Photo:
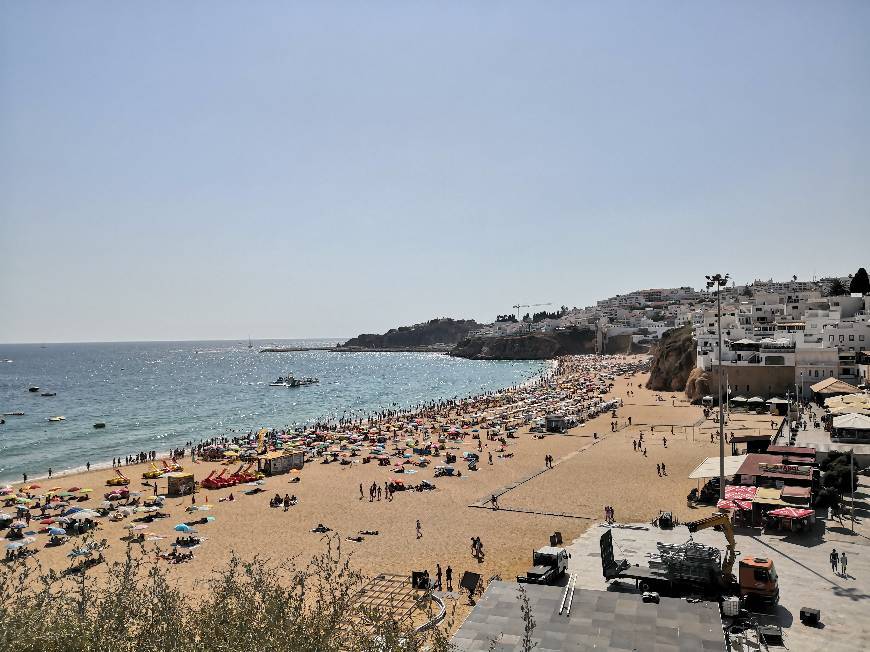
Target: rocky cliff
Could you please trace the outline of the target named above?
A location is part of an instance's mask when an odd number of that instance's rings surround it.
[[[448,318],[432,319],[425,323],[391,329],[383,334],[362,334],[347,341],[337,348],[362,349],[394,349],[424,347],[440,345],[451,346],[462,340],[472,331],[481,326],[473,320],[456,320]]]
[[[595,353],[595,332],[590,330],[571,330],[549,333],[528,333],[496,337],[478,337],[466,338],[449,351],[452,356],[482,360],[531,360],[550,359],[560,355],[575,354],[588,354]]]
[[[650,376],[646,388],[659,391],[682,391],[686,389],[688,379],[696,364],[696,345],[692,335],[692,328],[687,325],[679,328],[666,331],[661,338],[651,349],[652,359]]]

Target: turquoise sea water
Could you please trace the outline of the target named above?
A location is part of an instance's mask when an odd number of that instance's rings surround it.
[[[163,450],[231,431],[309,422],[319,419],[358,416],[381,409],[412,406],[426,401],[465,396],[518,384],[543,371],[544,362],[489,362],[461,360],[438,354],[402,353],[339,353],[320,351],[285,353],[258,353],[256,348],[272,343],[287,346],[332,346],[336,340],[258,342],[251,351],[245,342],[191,342],[0,345],[0,412],[24,412],[25,416],[5,416],[0,429],[0,482],[20,480],[23,471],[33,478],[45,475],[49,466],[56,472],[80,468],[88,461],[93,465],[142,450]],[[320,378],[319,384],[294,389],[268,387],[272,380],[287,373]],[[28,392],[30,386],[57,393],[54,398]],[[49,416],[65,415],[66,421],[51,423]],[[106,422],[106,429],[93,429],[95,422]]]

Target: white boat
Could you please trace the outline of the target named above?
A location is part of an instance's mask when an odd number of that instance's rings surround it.
[[[53,416],[48,418],[48,421],[53,422],[57,422],[66,420],[64,416]]]
[[[291,374],[287,374],[285,377],[279,377],[275,382],[270,383],[270,387],[285,387],[290,388],[304,386],[314,384],[319,382],[319,379],[311,377],[296,378]]]

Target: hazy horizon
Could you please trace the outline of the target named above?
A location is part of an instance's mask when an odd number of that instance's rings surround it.
[[[870,4],[864,2],[634,3],[292,3],[261,1],[250,3],[4,3],[0,13],[0,343],[346,338],[446,316],[489,322],[518,303],[587,306],[602,298],[644,287],[701,286],[705,274],[730,272],[737,282],[848,274],[869,264],[865,253],[870,211],[870,38]]]

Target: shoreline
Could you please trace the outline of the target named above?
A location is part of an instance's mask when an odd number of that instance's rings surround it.
[[[50,479],[47,472],[36,475],[28,474],[27,483],[84,474],[94,471],[100,471],[137,466],[133,464],[113,467],[111,459],[105,459],[90,463],[90,472],[85,464],[58,470],[53,469]],[[556,359],[541,361],[531,360],[527,362],[544,362],[543,368],[524,381],[515,385],[510,385],[491,392],[493,394],[518,390],[531,385],[543,379],[552,377],[559,365]],[[315,423],[320,423],[324,418],[326,423],[331,423],[326,417],[317,417],[304,422],[295,422],[281,426],[267,426],[271,429],[299,427],[306,427]],[[377,414],[377,409],[351,421],[348,425],[355,426],[360,425],[368,419]],[[238,436],[241,431],[226,431],[208,438],[200,438],[199,443],[208,439]],[[488,394],[477,393],[455,398],[457,402],[474,401]],[[14,487],[25,484],[19,472],[18,478],[1,481]],[[157,451],[156,452],[156,461],[163,459],[169,460],[171,456],[171,450]],[[413,409],[407,408],[401,411],[409,416],[417,416],[425,407],[418,407]],[[268,427],[260,425],[251,428],[251,432]],[[433,400],[436,403],[452,399],[441,397]],[[424,351],[430,353],[440,353],[436,351]],[[185,451],[190,447],[185,446]]]
[[[646,356],[589,356],[567,357],[554,376],[555,361],[543,370],[551,380],[540,384],[541,373],[512,389],[474,404],[456,403],[433,409],[418,418],[396,415],[345,436],[345,431],[306,438],[306,463],[299,473],[265,477],[260,484],[197,490],[195,497],[167,498],[161,510],[170,516],[143,527],[148,557],[171,549],[177,523],[196,520],[203,508],[216,518],[198,529],[204,540],[191,561],[169,566],[173,583],[194,598],[204,589],[198,579],[234,556],[311,559],[323,552],[323,538],[310,530],[320,522],[334,529],[354,568],[370,578],[382,573],[406,575],[415,570],[452,567],[457,578],[466,570],[484,576],[513,576],[527,569],[529,549],[546,543],[553,532],[561,532],[566,542],[574,540],[600,519],[603,505],[614,505],[619,521],[649,521],[663,506],[672,508],[681,520],[691,516],[683,499],[695,482],[687,476],[700,460],[719,449],[707,440],[714,423],[695,439],[692,433],[702,411],[683,400],[655,400],[660,393],[640,388],[649,374],[642,369],[631,371],[631,364],[641,364]],[[102,504],[113,470],[92,465],[90,472],[53,476],[51,485],[40,479],[34,494],[63,486],[92,487],[89,499],[69,504],[90,509]],[[97,581],[113,562],[123,561],[131,522],[146,515],[132,508],[116,521],[98,517],[96,538],[108,540],[107,563],[94,570]],[[44,569],[62,570],[70,565],[66,554],[80,542],[77,536],[63,546],[45,547],[46,534],[33,532],[36,557]],[[541,433],[531,428],[547,413],[586,414],[586,420],[563,435]],[[189,455],[178,461],[200,481],[212,472],[233,473],[241,460],[190,462]],[[436,488],[430,491],[398,491],[391,499],[364,496],[365,487],[382,487],[398,478],[408,487],[427,482]],[[123,465],[121,471],[130,479],[129,490],[149,497],[153,481],[140,478],[148,463]],[[438,442],[446,434],[445,449],[421,466],[409,448]],[[362,462],[379,437],[385,437],[389,465]],[[664,450],[650,424],[680,424]],[[436,468],[445,464],[444,454],[455,454],[461,475],[436,476]],[[649,437],[649,458],[632,452],[632,440],[643,430]],[[270,498],[293,493],[299,500],[288,510],[269,507]],[[485,560],[470,557],[467,543],[480,536],[486,548]],[[612,430],[611,402],[625,401],[619,409],[620,429]],[[474,452],[480,459],[476,472],[466,467],[466,456]],[[656,462],[667,461],[669,477],[656,476]],[[499,495],[500,510],[486,504],[491,495]],[[45,529],[36,510],[32,530]],[[158,494],[165,493],[166,479],[158,479]],[[415,536],[415,521],[422,523],[423,537]],[[355,440],[365,449],[351,455]],[[551,468],[544,467],[545,456],[555,461]],[[466,608],[457,604],[459,622]],[[336,462],[325,463],[335,449]],[[401,463],[405,474],[396,475]],[[635,426],[626,426],[631,415]]]

